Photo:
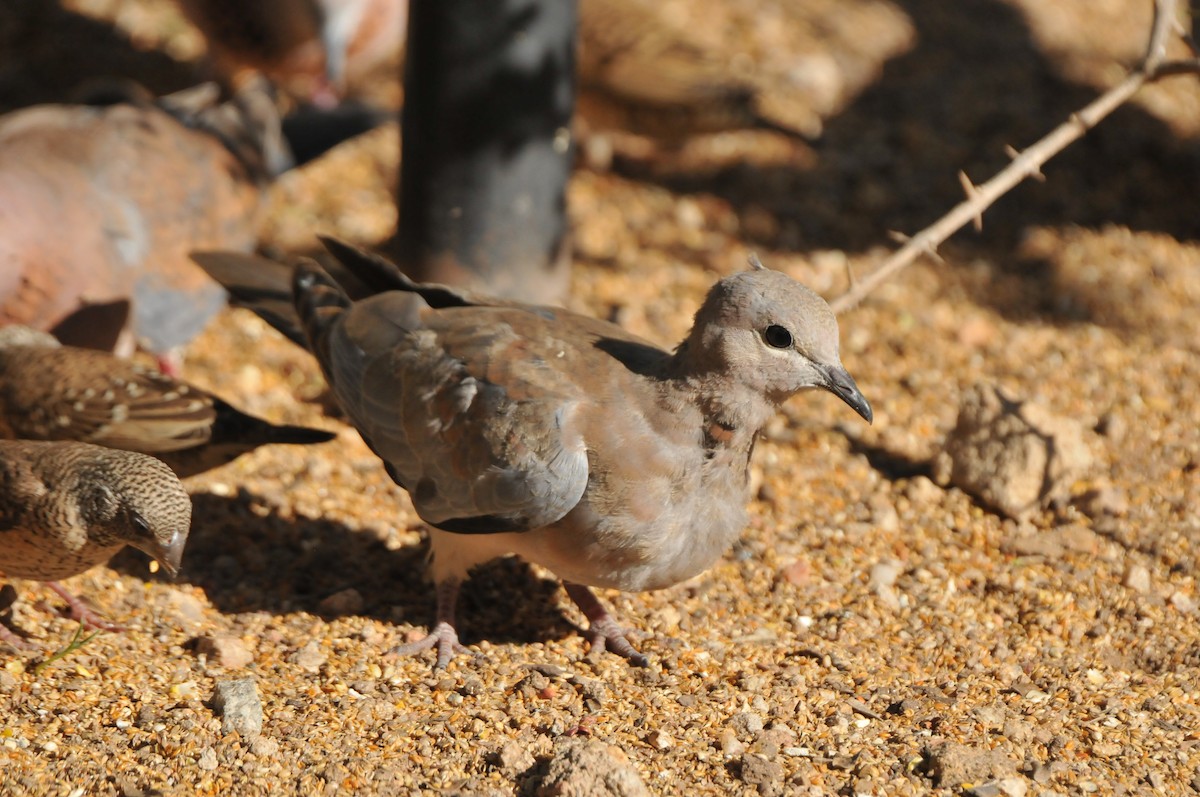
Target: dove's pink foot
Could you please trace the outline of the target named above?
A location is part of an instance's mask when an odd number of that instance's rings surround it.
[[[595,661],[606,649],[625,658],[634,666],[647,666],[649,662],[648,657],[636,650],[626,637],[626,632],[620,626],[612,615],[595,596],[587,586],[564,581],[564,587],[567,593],[583,612],[588,619],[592,646],[588,657]]]
[[[0,640],[19,650],[26,650],[31,649],[35,646],[27,641],[19,635],[2,623],[0,623]]]
[[[5,625],[4,621],[0,620],[0,640],[19,650],[32,648],[34,646]],[[17,597],[15,589],[9,584],[5,584],[0,590],[0,613],[7,613]]]
[[[180,349],[176,348],[155,356],[156,364],[160,372],[167,376],[177,379],[182,379],[183,361],[183,356]]]
[[[70,610],[70,617],[78,621],[88,630],[93,630],[97,629],[117,633],[125,631],[124,627],[116,625],[105,620],[84,604],[82,600],[72,594],[57,582],[45,582],[47,586],[66,601]]]
[[[436,588],[437,608],[436,623],[428,635],[419,640],[393,648],[388,654],[401,657],[415,654],[437,647],[437,656],[434,666],[435,670],[444,669],[456,653],[472,653],[459,642],[455,624],[456,605],[460,583],[455,580],[441,582]]]

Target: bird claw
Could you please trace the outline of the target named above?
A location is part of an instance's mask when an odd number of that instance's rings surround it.
[[[77,597],[56,582],[47,582],[47,586],[66,601],[69,608],[68,616],[82,624],[85,630],[101,630],[116,633],[122,633],[128,628],[107,621],[85,604]]]
[[[629,641],[624,630],[610,616],[591,623],[589,630],[591,646],[586,659],[595,664],[606,650],[621,656],[629,661],[630,665],[640,667],[646,667],[649,663],[649,657],[637,650]]]
[[[594,664],[606,649],[627,659],[632,666],[643,667],[649,665],[649,658],[635,649],[627,638],[626,632],[616,621],[612,615],[596,597],[586,585],[564,581],[563,585],[569,597],[577,604],[589,621],[589,634],[591,642],[591,648],[587,657]]]
[[[0,623],[0,641],[5,642],[17,650],[33,650],[36,646],[25,639],[2,623]]]
[[[462,653],[477,656],[477,654],[460,643],[455,628],[449,623],[444,621],[436,624],[429,634],[417,641],[397,646],[388,652],[388,656],[405,657],[437,647],[437,656],[434,666],[435,671],[445,669],[455,654]]]

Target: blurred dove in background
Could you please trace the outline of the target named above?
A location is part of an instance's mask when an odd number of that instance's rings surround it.
[[[186,17],[205,35],[216,69],[234,85],[239,85],[247,72],[260,72],[291,94],[327,108],[344,95],[348,83],[391,58],[398,58],[404,47],[408,0],[265,0],[249,3],[238,0],[177,0]]]
[[[176,349],[197,334],[224,304],[224,292],[186,257],[196,246],[219,246],[248,251],[256,246],[257,217],[263,185],[292,164],[272,98],[259,87],[248,86],[229,102],[218,102],[216,85],[209,84],[150,102],[131,93],[126,101],[100,105],[42,105],[0,116],[0,323],[19,323],[59,332],[65,342],[95,348],[111,348],[119,341],[126,353],[135,341],[171,366]],[[82,310],[83,320],[71,316]]]

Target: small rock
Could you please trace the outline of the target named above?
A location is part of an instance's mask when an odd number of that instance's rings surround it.
[[[1029,723],[1022,720],[1010,718],[1005,720],[1001,732],[1004,737],[1018,745],[1027,743],[1033,739],[1033,728]]]
[[[979,721],[986,727],[990,729],[999,728],[1002,726],[1005,720],[1005,709],[999,706],[982,706],[975,708],[972,712]]]
[[[969,790],[968,794],[983,796],[982,789],[988,789],[988,795],[1004,795],[1004,797],[1025,797],[1028,790],[1028,783],[1026,779],[1018,776],[1011,776],[986,783]]]
[[[288,661],[311,673],[317,673],[326,662],[327,658],[316,641],[310,641],[291,655]]]
[[[1106,517],[1122,517],[1128,513],[1129,506],[1128,499],[1123,492],[1112,486],[1105,486],[1086,491],[1076,499],[1075,503],[1084,514],[1090,518],[1095,519]]]
[[[805,558],[801,558],[782,568],[778,574],[778,579],[794,586],[803,586],[808,583],[812,576],[812,568],[809,560]]]
[[[356,615],[362,613],[365,604],[363,597],[359,591],[351,587],[332,594],[323,599],[318,605],[318,610],[322,615],[333,616]]]
[[[197,625],[203,620],[203,606],[198,599],[188,592],[176,589],[171,591],[168,601],[170,612],[174,621],[181,625]]]
[[[749,754],[742,757],[740,772],[740,777],[742,781],[750,785],[756,786],[760,794],[776,793],[779,789],[783,778],[784,771],[782,765],[775,761],[771,761],[760,755]]]
[[[886,560],[872,566],[869,577],[869,586],[884,605],[891,609],[895,610],[900,608],[901,602],[894,585],[898,577],[903,570],[903,565],[895,560]]]
[[[560,745],[548,764],[546,774],[536,792],[537,797],[650,797],[650,793],[638,772],[624,752],[618,748],[599,741],[575,739],[569,739]]]
[[[882,532],[894,532],[900,529],[900,520],[899,515],[892,501],[882,496],[876,496],[871,499],[869,503],[871,522]]]
[[[1181,591],[1175,591],[1170,598],[1170,602],[1174,608],[1182,613],[1189,614],[1195,611],[1197,607],[1196,601],[1189,595]]]
[[[215,750],[211,747],[205,747],[201,752],[197,760],[197,767],[204,771],[212,771],[218,768],[218,760]]]
[[[500,771],[510,778],[514,778],[527,771],[536,764],[536,760],[525,744],[510,740],[503,745],[494,755],[494,763]]]
[[[261,758],[268,758],[277,754],[279,749],[279,744],[277,740],[271,737],[259,735],[250,742],[250,749],[253,754]]]
[[[1100,417],[1094,429],[1097,433],[1117,443],[1123,440],[1126,434],[1128,426],[1122,416],[1110,411]]]
[[[263,723],[263,713],[255,679],[251,678],[217,681],[212,699],[212,707],[215,713],[222,718],[222,733],[238,732],[243,737],[252,738],[260,735]]]
[[[936,787],[957,789],[968,783],[983,783],[991,780],[1010,777],[1015,773],[1016,763],[1001,750],[977,748],[954,742],[947,741],[923,751],[923,769],[931,778]]]
[[[751,752],[758,754],[772,761],[778,758],[783,748],[794,745],[796,740],[795,733],[785,726],[775,726],[758,734],[750,748]]]
[[[1145,565],[1137,564],[1131,564],[1126,569],[1122,581],[1122,585],[1140,594],[1146,594],[1150,592],[1151,588],[1151,576],[1149,570]]]
[[[207,656],[226,669],[241,669],[253,661],[254,655],[240,638],[228,635],[202,636],[197,643],[197,651]]]
[[[670,749],[674,746],[674,741],[670,735],[659,729],[653,729],[646,735],[645,740],[650,746],[660,751],[664,751]]]
[[[734,758],[741,755],[745,752],[745,746],[738,738],[736,731],[731,727],[726,727],[721,732],[719,738],[719,742],[723,755],[729,758]]]
[[[1076,419],[1059,416],[1032,402],[1015,400],[996,387],[978,385],[966,391],[963,397],[956,426],[949,434],[934,464],[934,471],[939,481],[952,484],[1005,515],[1019,519],[1038,509],[1067,498],[1074,483],[1091,476],[1096,469],[1096,454],[1099,438]]]
[[[759,714],[747,711],[737,713],[729,720],[729,727],[733,729],[741,737],[759,734],[764,728],[764,720]]]
[[[912,504],[917,507],[932,506],[940,503],[943,497],[943,490],[926,476],[919,475],[909,480],[905,490],[905,495]]]

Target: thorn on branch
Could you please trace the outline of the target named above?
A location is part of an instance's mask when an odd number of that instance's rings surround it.
[[[965,172],[960,170],[958,177],[964,192],[969,202],[977,202],[979,198],[979,193],[978,189],[971,181]],[[983,225],[982,212],[982,208],[980,208],[973,218],[973,224],[976,232],[982,232]]]
[[[1154,19],[1142,62],[1121,81],[1023,151],[1007,150],[1014,161],[978,188],[961,172],[959,177],[968,198],[913,238],[897,233],[889,233],[891,238],[903,243],[900,249],[860,280],[858,284],[830,303],[836,313],[841,313],[857,304],[881,283],[912,263],[920,253],[926,253],[940,262],[936,247],[973,218],[979,230],[983,211],[1028,176],[1045,179],[1040,170],[1043,164],[1084,135],[1132,97],[1145,84],[1176,74],[1200,75],[1200,50],[1190,36],[1185,38],[1194,55],[1189,59],[1166,61],[1167,40],[1177,20],[1179,0],[1154,0]]]
[[[914,237],[895,230],[886,232],[889,238],[903,247],[914,246],[921,252],[940,264],[944,265],[945,261],[936,248],[940,242],[937,238],[928,236],[923,241],[919,241]]]
[[[1037,164],[1031,162],[1028,166],[1028,176],[1040,182],[1046,182],[1046,177]],[[1004,151],[1009,158],[1014,162],[1024,154],[1010,145],[1004,145]]]

